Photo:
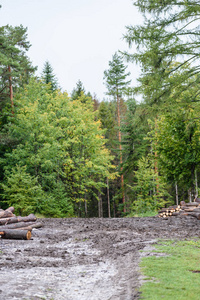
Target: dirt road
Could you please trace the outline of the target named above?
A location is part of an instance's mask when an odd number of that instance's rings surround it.
[[[41,219],[45,227],[33,230],[31,241],[0,240],[0,300],[26,299],[31,300],[47,299],[56,300],[131,300],[140,298],[138,289],[142,281],[138,264],[142,256],[150,255],[151,246],[158,238],[171,239],[183,239],[197,236],[200,237],[200,221],[192,217],[173,217],[167,220],[155,217],[151,218],[98,219]]]

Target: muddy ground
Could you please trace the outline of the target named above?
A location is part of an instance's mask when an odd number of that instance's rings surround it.
[[[172,217],[167,220],[153,217],[151,218],[98,219],[42,219],[44,227],[40,229],[34,229],[32,233],[32,239],[28,241],[0,240],[0,300],[26,299],[31,300],[47,299],[62,300],[125,300],[140,299],[141,295],[138,290],[143,281],[138,265],[142,256],[152,255],[152,244],[161,238],[168,239],[186,239],[192,237],[200,237],[200,221],[192,217]]]

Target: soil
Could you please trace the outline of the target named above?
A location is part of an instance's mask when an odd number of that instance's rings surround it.
[[[44,226],[40,229],[33,229],[31,241],[0,239],[0,300],[26,299],[31,300],[47,299],[62,300],[125,300],[140,299],[139,288],[143,279],[140,273],[139,264],[142,256],[152,255],[153,244],[159,239],[185,239],[193,237],[200,237],[200,221],[192,217],[172,217],[168,219],[163,219],[156,217],[146,218],[94,219],[40,219]]]

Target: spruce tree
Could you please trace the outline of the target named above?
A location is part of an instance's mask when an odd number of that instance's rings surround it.
[[[58,83],[56,77],[53,72],[53,68],[52,67],[48,61],[46,61],[44,65],[44,66],[42,74],[42,78],[44,82],[44,83],[49,84],[51,84],[51,90],[53,91],[57,89],[58,89]]]
[[[125,211],[125,202],[124,183],[124,179],[122,171],[123,171],[122,162],[123,164],[122,153],[122,147],[121,126],[120,105],[120,101],[122,98],[126,89],[130,83],[132,81],[128,80],[126,80],[130,73],[126,73],[127,66],[124,65],[122,57],[116,52],[113,56],[111,61],[109,63],[109,69],[104,71],[104,78],[106,85],[108,91],[107,94],[112,96],[116,102],[117,104],[117,116],[118,130],[119,152],[120,161],[121,179],[122,196],[122,200],[124,207],[124,213]]]

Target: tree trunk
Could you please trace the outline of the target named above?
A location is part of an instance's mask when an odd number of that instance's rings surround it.
[[[198,198],[198,183],[197,174],[197,170],[195,170],[195,199]]]
[[[189,203],[193,202],[192,201],[191,189],[188,190]]]
[[[109,189],[109,181],[107,176],[107,192],[108,206],[108,217],[111,218],[110,204],[110,200]]]
[[[1,231],[0,232],[1,238],[8,239],[19,239],[30,240],[31,238],[31,231],[27,230],[8,229]]]
[[[178,206],[179,205],[178,192],[178,186],[176,181],[175,185],[176,193],[176,205]]]
[[[11,104],[12,114],[14,114],[14,107],[13,98],[13,94],[12,79],[11,72],[11,68],[12,67],[8,66],[8,70],[10,74],[9,77],[9,91]]]
[[[11,211],[7,210],[3,211],[1,211],[0,214],[0,218],[5,218],[14,217],[15,216]]]
[[[102,201],[102,197],[100,192],[98,192],[98,199],[99,197],[98,204],[98,212],[99,218],[103,218],[103,208]]]
[[[0,226],[0,231],[4,230],[5,229],[20,229],[25,227],[38,228],[42,227],[43,226],[42,223],[30,222],[20,222],[16,223],[5,225]]]
[[[85,201],[84,199],[85,205],[85,217],[87,217],[88,212],[87,208],[87,204],[86,195],[85,193]]]
[[[31,215],[24,217],[20,217],[22,216],[16,217],[4,218],[0,219],[0,225],[4,225],[13,223],[24,222],[32,222],[36,221],[37,218],[32,214],[29,214]]]
[[[122,156],[122,150],[121,139],[121,135],[120,122],[121,124],[120,115],[120,99],[118,94],[117,96],[117,111],[118,127],[119,128],[118,131],[119,149],[120,151],[120,161],[121,169],[120,167],[121,172],[121,174],[123,170],[122,163],[123,163]],[[123,174],[122,174],[121,175],[121,180],[122,196],[122,201],[124,206],[123,211],[126,212],[125,204],[125,200],[124,185],[124,179]]]

